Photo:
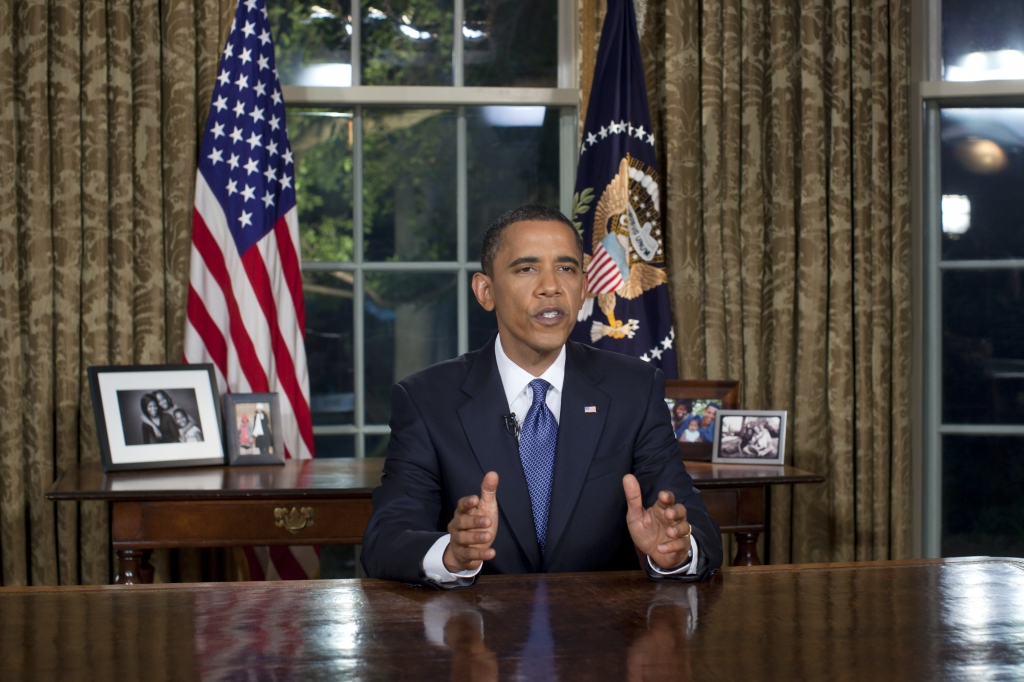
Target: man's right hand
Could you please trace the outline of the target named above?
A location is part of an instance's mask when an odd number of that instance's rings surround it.
[[[497,472],[487,472],[482,482],[480,495],[467,496],[459,500],[454,516],[448,527],[450,541],[443,555],[443,562],[447,570],[453,573],[474,570],[485,560],[493,559],[496,553],[491,547],[495,537],[498,523],[498,510],[496,494],[499,479]]]

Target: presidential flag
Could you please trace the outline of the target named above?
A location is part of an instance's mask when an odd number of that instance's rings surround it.
[[[304,314],[293,159],[286,132],[285,113],[264,0],[247,0],[238,3],[232,28],[224,48],[198,162],[184,353],[187,363],[213,363],[221,393],[278,392],[286,457],[312,458],[313,440],[304,338]],[[319,572],[317,553],[310,547],[255,548],[246,552],[250,577],[296,579],[316,576]],[[234,434],[234,425],[227,425],[228,438]]]
[[[668,378],[676,378],[677,370],[667,282],[656,155],[632,0],[609,0],[601,38],[580,151],[572,219],[584,240],[587,297],[571,338],[605,349],[635,356],[660,367]]]

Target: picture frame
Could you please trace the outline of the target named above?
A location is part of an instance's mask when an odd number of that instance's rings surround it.
[[[679,444],[682,459],[686,461],[711,461],[713,452],[714,422],[706,427],[703,423],[705,407],[710,404],[715,405],[717,410],[738,408],[740,397],[740,382],[735,380],[667,380],[665,388],[665,400],[669,410],[674,434]],[[697,438],[693,434],[691,425],[687,423],[690,416],[702,418],[697,429]],[[679,409],[686,409],[688,414],[682,415],[676,414]],[[688,429],[692,433],[683,433]]]
[[[278,393],[229,393],[224,396],[225,428],[229,466],[266,465],[284,465],[286,460],[283,444],[283,435],[281,430],[280,403]]]
[[[224,449],[221,434],[221,413],[213,364],[167,364],[163,365],[97,366],[86,368],[104,472],[224,465]]]
[[[787,412],[775,410],[723,410],[719,412],[716,427],[712,462],[718,463],[769,465],[785,465],[785,443]]]

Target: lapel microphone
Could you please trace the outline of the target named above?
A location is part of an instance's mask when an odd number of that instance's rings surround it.
[[[520,434],[520,426],[516,418],[515,412],[509,414],[503,415],[504,424],[506,429],[510,434],[518,439]]]

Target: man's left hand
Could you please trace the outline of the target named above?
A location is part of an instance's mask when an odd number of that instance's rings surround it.
[[[648,509],[643,508],[641,488],[635,476],[628,474],[622,479],[627,503],[627,525],[634,544],[658,566],[666,571],[680,567],[689,559],[691,551],[690,538],[691,527],[687,521],[686,508],[681,504],[676,504],[673,492],[661,491],[654,506]]]

